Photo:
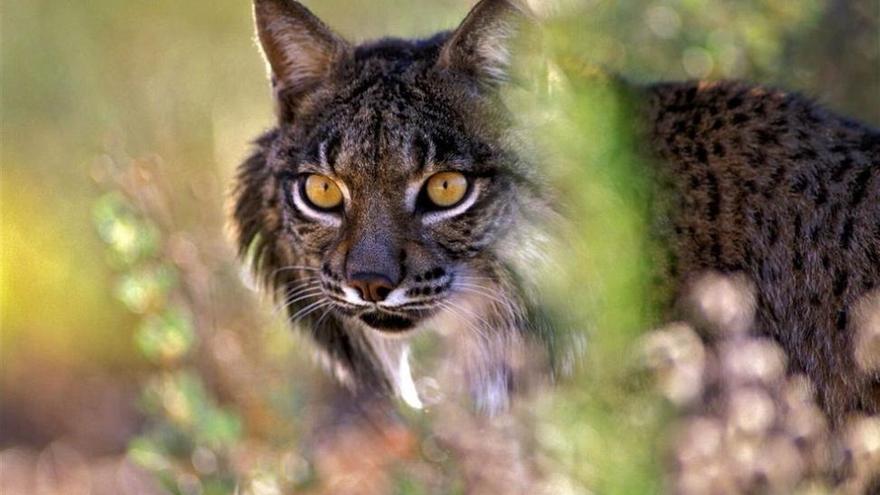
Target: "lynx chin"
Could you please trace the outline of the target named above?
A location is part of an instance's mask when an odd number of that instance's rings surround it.
[[[315,343],[328,367],[343,382],[361,392],[397,395],[415,408],[422,404],[410,371],[408,340],[412,334],[429,328],[451,337],[453,359],[478,406],[489,413],[504,409],[519,381],[523,353],[542,352],[545,322],[532,275],[541,269],[549,227],[557,216],[540,181],[540,164],[518,152],[510,131],[514,118],[500,94],[510,82],[515,37],[534,21],[523,6],[512,0],[480,0],[457,29],[420,40],[384,39],[357,45],[345,41],[295,0],[255,0],[256,31],[270,71],[278,124],[256,140],[254,152],[240,167],[234,190],[234,223],[239,249],[267,289]],[[809,375],[818,387],[820,403],[833,415],[856,409],[877,412],[879,378],[854,367],[850,307],[880,284],[880,132],[837,116],[795,95],[733,82],[636,85],[613,81],[633,104],[633,128],[641,138],[661,200],[655,210],[669,230],[657,234],[670,253],[665,276],[679,292],[694,275],[706,270],[746,274],[757,288],[754,332],[775,338],[789,355],[789,367]]]

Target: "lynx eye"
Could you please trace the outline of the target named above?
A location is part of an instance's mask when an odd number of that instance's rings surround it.
[[[342,193],[338,185],[330,178],[326,176],[317,174],[312,174],[307,176],[302,186],[305,198],[315,207],[322,210],[331,210],[340,206],[343,199]]]
[[[453,206],[460,202],[464,197],[468,190],[468,179],[462,174],[458,172],[442,172],[434,175],[429,178],[426,184],[425,189],[427,197],[435,206],[443,208],[448,208]]]

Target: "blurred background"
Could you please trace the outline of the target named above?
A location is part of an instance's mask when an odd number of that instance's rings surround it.
[[[412,412],[371,429],[352,425],[345,435],[335,434],[348,419],[331,406],[338,393],[314,364],[304,343],[286,328],[272,306],[249,289],[225,231],[226,193],[235,168],[249,150],[249,141],[274,123],[264,65],[254,42],[250,5],[246,0],[187,1],[157,0],[67,2],[33,0],[2,3],[2,180],[0,184],[2,283],[0,294],[0,492],[5,494],[202,493],[487,493],[507,482],[533,493],[648,493],[663,488],[656,445],[671,408],[614,365],[644,328],[642,291],[644,221],[638,208],[620,206],[627,195],[609,186],[621,177],[594,178],[588,165],[551,171],[551,178],[572,192],[591,191],[589,202],[574,207],[595,214],[581,230],[583,255],[569,262],[572,280],[591,278],[606,292],[584,318],[583,331],[595,334],[561,386],[526,401],[522,454],[492,481],[461,460],[483,450],[463,433],[468,420]],[[875,0],[668,0],[640,1],[568,0],[552,3],[533,1],[535,10],[548,17],[554,48],[640,81],[695,78],[741,78],[804,92],[832,109],[880,125],[880,4]],[[353,41],[385,36],[422,36],[457,25],[472,4],[470,0],[326,0],[303,2],[340,33]],[[593,99],[574,120],[579,136],[586,134],[609,109]],[[571,151],[575,157],[594,158],[610,153],[617,141]],[[503,460],[512,455],[502,440],[487,458]],[[609,226],[622,227],[616,236],[590,236]]]

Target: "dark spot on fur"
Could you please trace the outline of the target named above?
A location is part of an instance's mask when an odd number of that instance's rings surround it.
[[[836,328],[841,331],[846,329],[848,317],[846,309],[837,311]]]
[[[764,224],[764,216],[762,211],[760,210],[754,210],[752,213],[752,217],[755,224],[758,228],[763,228]]]
[[[802,193],[808,188],[809,182],[807,178],[801,175],[795,177],[792,183],[791,188],[791,192],[798,194]]]
[[[841,234],[840,241],[841,248],[845,250],[850,248],[853,235],[854,225],[854,218],[850,217],[845,221],[843,229]]]
[[[860,149],[866,153],[873,153],[880,149],[880,133],[868,133],[862,137],[860,145]]]
[[[839,297],[843,294],[847,287],[848,283],[848,276],[845,270],[838,270],[835,276],[833,284],[833,291],[834,295]]]
[[[870,180],[871,168],[866,166],[856,177],[852,183],[852,194],[850,202],[850,206],[856,206],[863,200],[866,194],[868,184]]]
[[[712,245],[710,249],[711,255],[715,263],[719,263],[722,257],[722,247],[719,239],[717,233],[713,237]]]
[[[792,263],[793,269],[798,272],[802,271],[803,267],[803,255],[800,251],[796,249],[794,255]]]
[[[770,246],[774,246],[779,240],[779,227],[778,220],[774,217],[769,224],[768,232],[768,241]]]
[[[708,164],[708,155],[707,151],[703,145],[697,145],[696,153],[696,157],[699,162],[705,165]]]
[[[853,163],[853,159],[849,156],[845,156],[843,159],[832,168],[831,180],[835,182],[839,182],[843,177],[852,167]]]
[[[341,148],[341,139],[339,134],[334,134],[327,142],[325,146],[325,156],[328,164],[332,169],[337,161]]]
[[[708,186],[708,191],[709,199],[708,210],[709,219],[713,221],[716,220],[720,212],[720,204],[721,200],[720,196],[718,180],[714,173],[710,173],[707,178]]]
[[[782,182],[786,174],[786,168],[782,164],[778,164],[774,169],[770,176],[771,183],[773,188],[778,187]]]
[[[733,125],[739,125],[745,123],[749,121],[749,116],[743,113],[738,113],[733,116],[732,121],[731,121]]]
[[[757,116],[762,118],[766,116],[766,109],[765,105],[763,101],[760,101],[753,109],[753,111]]]
[[[766,129],[762,129],[757,132],[757,137],[759,144],[764,146],[773,145],[779,145],[778,137],[775,132]]]
[[[799,150],[797,156],[796,154],[798,160],[802,160],[811,161],[818,159],[818,153],[812,148],[808,147],[804,147]]]
[[[813,199],[817,207],[824,205],[827,201],[828,197],[828,193],[827,186],[823,182],[819,182],[815,194],[813,195]]]
[[[737,108],[743,104],[743,98],[741,94],[738,94],[731,98],[727,102],[727,109],[732,110]]]
[[[683,134],[687,128],[687,122],[683,120],[678,120],[673,127],[673,131],[677,134]]]

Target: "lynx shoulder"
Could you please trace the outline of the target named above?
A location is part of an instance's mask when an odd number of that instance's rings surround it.
[[[647,89],[647,121],[652,150],[657,154],[661,177],[677,199],[671,211],[671,275],[682,288],[694,274],[707,270],[745,273],[757,287],[756,332],[776,339],[788,353],[791,371],[804,372],[816,383],[820,401],[834,417],[853,409],[878,411],[880,376],[859,368],[854,361],[855,305],[880,286],[880,131],[839,116],[800,96],[737,82],[655,84]]]

